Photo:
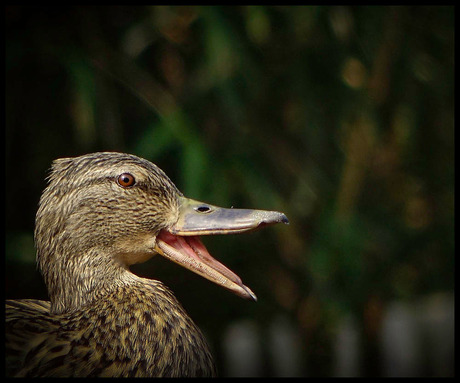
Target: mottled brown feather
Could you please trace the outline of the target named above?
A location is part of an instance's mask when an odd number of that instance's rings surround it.
[[[181,194],[170,180],[159,168],[147,161],[134,156],[118,153],[97,153],[75,158],[58,160],[54,162],[47,189],[43,193],[37,215],[35,235],[38,264],[48,288],[50,302],[27,299],[6,302],[6,372],[8,376],[105,377],[215,376],[216,370],[205,338],[170,291],[161,282],[137,277],[129,271],[129,264],[144,261],[150,257],[149,248],[159,230],[172,224],[177,218],[177,200]],[[138,182],[138,188],[124,189],[116,184],[116,177],[123,172],[132,172]]]

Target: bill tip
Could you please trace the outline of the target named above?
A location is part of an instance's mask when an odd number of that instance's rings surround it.
[[[256,302],[257,302],[257,297],[248,287],[243,285],[243,288],[248,295],[246,298],[250,299]]]
[[[281,220],[281,222],[285,224],[289,224],[289,221],[287,217],[284,213],[282,213]]]

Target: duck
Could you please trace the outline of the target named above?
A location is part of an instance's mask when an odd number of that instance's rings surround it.
[[[168,287],[158,280],[140,277],[130,270],[131,265],[145,262],[158,254],[244,298],[256,301],[256,296],[235,273],[210,255],[200,236],[242,233],[278,223],[289,223],[286,215],[277,211],[225,208],[186,198],[162,170],[150,161],[131,154],[112,152],[98,152],[75,157],[58,159],[53,162],[46,187],[41,196],[35,222],[34,238],[37,264],[47,288],[49,301],[31,299],[7,300],[5,308],[6,375],[18,377],[212,377],[218,374],[208,343],[202,333]]]

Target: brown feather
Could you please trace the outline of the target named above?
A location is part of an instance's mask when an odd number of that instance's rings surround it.
[[[6,371],[8,376],[60,376],[214,376],[216,371],[206,340],[170,291],[161,282],[137,277],[129,271],[129,264],[145,261],[153,255],[152,245],[158,232],[177,221],[178,199],[182,194],[159,168],[147,161],[131,155],[116,153],[97,153],[70,159],[61,159],[54,162],[48,186],[42,196],[37,214],[35,235],[38,264],[47,285],[50,301],[20,300],[6,302]],[[137,188],[121,188],[116,182],[117,176],[125,172],[132,173],[137,181]]]

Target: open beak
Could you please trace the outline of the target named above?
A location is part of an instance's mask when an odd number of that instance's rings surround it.
[[[240,277],[211,256],[199,238],[200,235],[211,235],[240,233],[250,231],[264,226],[282,222],[287,224],[289,219],[281,212],[245,209],[222,208],[186,198],[180,196],[180,208],[178,221],[170,228],[161,230],[157,237],[155,249],[158,253],[188,269],[232,291],[241,297],[256,300],[255,294],[246,286],[242,282]]]

